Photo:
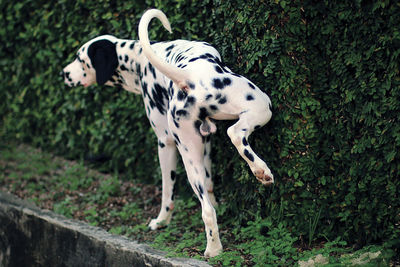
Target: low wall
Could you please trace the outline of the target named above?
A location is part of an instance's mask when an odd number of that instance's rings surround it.
[[[108,266],[128,267],[153,266],[210,266],[206,263],[198,260],[177,258],[167,258],[164,253],[147,246],[120,236],[113,235],[99,228],[74,220],[68,219],[49,211],[39,209],[35,206],[12,195],[0,191],[0,266]]]

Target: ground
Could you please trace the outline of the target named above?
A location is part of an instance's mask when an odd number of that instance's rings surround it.
[[[105,229],[114,234],[120,234],[168,252],[170,256],[187,256],[205,260],[202,256],[206,245],[206,239],[199,204],[195,197],[184,199],[177,198],[174,216],[169,226],[157,231],[150,231],[147,226],[151,219],[157,216],[161,199],[161,191],[159,186],[140,183],[134,180],[126,180],[88,168],[84,162],[70,161],[27,145],[3,142],[0,146],[0,190],[8,192],[33,202],[41,208],[51,210],[70,218],[74,218]],[[224,216],[225,203],[221,202],[217,210],[221,237],[224,248],[222,255],[208,261],[212,266],[289,266],[307,262],[314,257],[323,257],[326,264],[333,266],[346,266],[347,262],[351,265],[358,255],[379,255],[366,264],[368,266],[395,266],[398,262],[387,260],[394,257],[392,251],[384,251],[382,246],[369,246],[357,252],[350,248],[339,237],[332,241],[322,240],[308,247],[289,231],[284,223],[274,224],[271,220],[258,218],[244,226]],[[350,253],[355,256],[341,257]]]

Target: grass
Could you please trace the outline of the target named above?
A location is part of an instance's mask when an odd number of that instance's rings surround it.
[[[88,168],[81,162],[68,161],[28,146],[4,142],[0,147],[0,190],[7,191],[33,202],[41,208],[52,210],[67,217],[85,221],[92,225],[101,227],[114,234],[123,235],[167,252],[169,256],[192,257],[205,260],[202,255],[207,245],[198,201],[194,198],[176,200],[174,216],[169,226],[158,231],[150,231],[147,226],[151,218],[156,217],[161,199],[161,190],[153,185],[148,185],[133,181],[124,181],[114,175],[104,174]],[[347,266],[356,263],[360,266],[389,266],[394,253],[383,245],[371,246],[355,251],[338,237],[337,240],[320,242],[313,248],[305,249],[301,247],[298,238],[279,218],[281,215],[278,207],[275,215],[262,219],[258,216],[243,227],[231,219],[225,213],[226,207],[223,203],[217,208],[221,238],[224,248],[224,253],[207,261],[214,266],[294,266],[313,259],[318,255],[322,255],[327,266]],[[317,215],[310,223],[310,237],[316,237]]]

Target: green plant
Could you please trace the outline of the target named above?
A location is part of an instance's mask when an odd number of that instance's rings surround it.
[[[322,208],[321,206],[319,210],[312,220],[312,218],[309,219],[309,235],[308,246],[310,247],[313,240],[316,228],[321,214]]]
[[[151,6],[162,9],[170,19],[174,32],[171,36],[158,23],[153,23],[150,34],[152,40],[198,39],[210,42],[220,51],[225,64],[237,73],[246,76],[272,97],[273,119],[267,126],[255,131],[249,141],[260,156],[265,159],[276,177],[275,186],[266,189],[256,181],[246,165],[237,154],[225,132],[231,122],[218,122],[218,132],[213,137],[213,173],[216,178],[216,194],[227,202],[224,217],[242,224],[256,219],[257,213],[264,217],[274,209],[281,209],[279,217],[299,240],[312,239],[323,236],[332,241],[338,234],[349,243],[365,244],[394,240],[398,235],[400,182],[398,175],[400,168],[400,125],[397,118],[400,111],[400,78],[399,74],[400,42],[400,6],[394,1],[272,1],[216,0],[194,1],[129,1],[89,0],[49,2],[22,0],[17,3],[10,1],[0,1],[0,78],[2,82],[0,86],[0,135],[3,139],[30,143],[43,149],[55,151],[65,157],[82,160],[91,155],[103,155],[108,159],[100,168],[111,173],[118,172],[118,177],[136,178],[148,182],[160,183],[159,175],[156,140],[148,124],[141,97],[113,88],[95,86],[66,89],[59,75],[61,68],[73,59],[76,51],[81,44],[100,34],[110,33],[122,38],[137,38],[135,26],[144,10]],[[101,201],[119,191],[117,186],[104,184],[103,195],[93,194],[92,202]],[[314,206],[324,207],[314,225],[307,216]],[[191,192],[184,179],[176,179],[180,193]],[[65,186],[73,190],[91,180],[75,180]],[[177,173],[185,176],[181,166]]]
[[[72,218],[73,216],[74,211],[78,210],[78,207],[72,204],[71,198],[67,197],[65,199],[54,205],[54,210],[55,212],[63,215],[68,218]]]

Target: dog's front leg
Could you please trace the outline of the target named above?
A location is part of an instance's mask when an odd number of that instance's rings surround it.
[[[172,212],[174,208],[174,196],[173,191],[176,175],[175,171],[176,169],[176,146],[172,138],[164,137],[166,138],[159,138],[158,145],[158,152],[160,164],[162,175],[162,201],[159,216],[155,219],[151,220],[149,226],[153,231],[161,227],[169,224],[172,216]]]

